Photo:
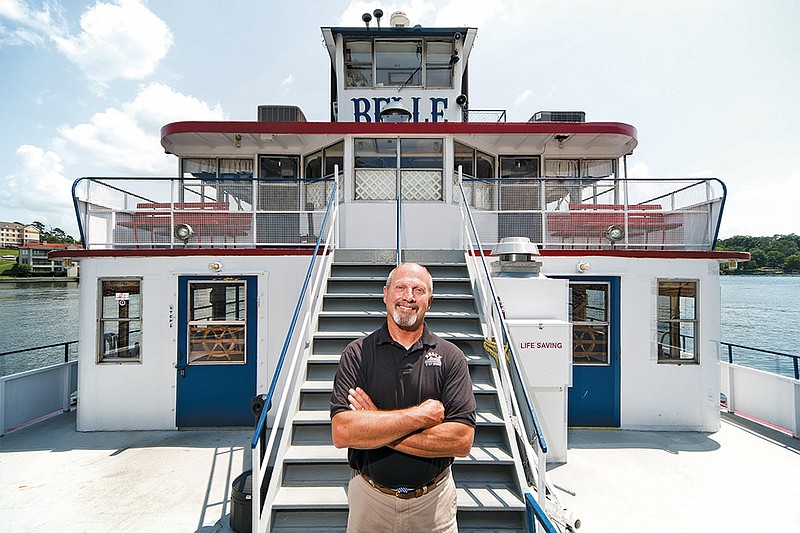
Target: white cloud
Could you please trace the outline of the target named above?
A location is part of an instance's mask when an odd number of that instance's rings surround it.
[[[289,74],[285,79],[281,81],[281,85],[284,96],[285,95],[289,94],[292,88],[293,80],[293,75]]]
[[[22,145],[16,150],[17,164],[13,173],[5,177],[3,181],[6,194],[0,195],[0,206],[7,220],[28,223],[38,220],[49,226],[60,227],[66,231],[75,233],[76,224],[71,204],[67,199],[71,198],[71,181],[64,176],[64,167],[61,156],[52,151],[47,151],[34,145]]]
[[[61,126],[50,150],[30,145],[19,146],[14,172],[2,179],[9,194],[0,195],[0,210],[5,213],[4,217],[28,223],[37,219],[48,225],[58,226],[77,237],[77,231],[71,199],[71,183],[79,176],[116,176],[176,175],[177,163],[175,157],[166,155],[160,145],[160,128],[164,124],[181,120],[226,120],[220,104],[211,105],[194,97],[177,92],[162,84],[153,83],[141,87],[134,99],[117,108],[110,108],[94,114],[87,122],[73,126]]]
[[[54,35],[52,39],[63,54],[80,67],[89,80],[100,89],[104,88],[108,81],[118,78],[141,79],[153,73],[159,63],[166,55],[173,42],[173,37],[167,25],[138,0],[117,0],[113,3],[98,2],[80,17],[81,32],[77,35],[67,36]]]
[[[649,169],[648,165],[642,162],[637,162],[629,167],[628,172],[628,177],[635,178],[641,178],[652,177]]]
[[[5,19],[13,23],[10,29],[0,24],[0,45],[13,45],[32,44],[37,45],[44,44],[51,35],[56,35],[62,33],[63,21],[57,12],[53,12],[50,6],[44,6],[38,12],[20,0],[0,0],[0,19]]]
[[[518,107],[531,98],[534,94],[532,90],[526,89],[515,98],[514,103],[514,107]]]
[[[153,83],[141,88],[133,101],[124,104],[120,109],[110,108],[93,115],[88,122],[74,126],[64,126],[59,129],[60,138],[54,143],[70,162],[91,161],[92,168],[106,175],[172,175],[175,171],[174,159],[165,157],[160,145],[160,129],[164,124],[181,120],[221,120],[225,117],[219,104],[212,106],[193,97],[181,94],[160,83]]]

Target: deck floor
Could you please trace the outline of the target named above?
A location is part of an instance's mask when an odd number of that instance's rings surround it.
[[[583,521],[578,533],[667,533],[722,532],[751,533],[773,531],[800,532],[800,440],[726,413],[722,417],[721,430],[714,433],[577,429],[568,431],[568,463],[549,468],[550,479],[563,503]],[[574,497],[561,489],[575,492]]]
[[[71,412],[48,419],[0,438],[0,533],[32,532],[133,533],[191,532],[202,533],[230,532],[229,519],[232,480],[250,467],[250,430],[130,431],[80,433],[75,430],[75,413]]]
[[[80,433],[75,430],[75,413],[66,413],[0,438],[0,532],[193,532],[198,533],[229,532],[230,489],[233,478],[249,467],[249,430],[220,430]],[[550,468],[550,475],[564,503],[583,521],[579,533],[631,533],[800,531],[800,444],[797,440],[725,414],[718,433],[648,432],[617,430],[570,430],[568,463]]]

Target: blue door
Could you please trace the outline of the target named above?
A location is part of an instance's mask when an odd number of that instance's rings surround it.
[[[217,426],[252,426],[254,418],[250,411],[250,402],[256,391],[257,281],[255,276],[225,278],[193,277],[181,276],[178,282],[178,339],[176,423],[178,427]]]
[[[619,278],[603,277],[569,279],[569,303],[570,319],[573,325],[573,384],[568,393],[568,426],[620,427],[620,317]]]

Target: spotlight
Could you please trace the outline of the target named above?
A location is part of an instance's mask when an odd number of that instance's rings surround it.
[[[617,225],[611,225],[605,230],[604,235],[607,239],[613,243],[615,243],[621,240],[625,237],[625,231],[623,226]]]
[[[194,235],[194,231],[190,225],[181,223],[174,226],[173,234],[176,239],[182,241],[186,244],[190,238]]]

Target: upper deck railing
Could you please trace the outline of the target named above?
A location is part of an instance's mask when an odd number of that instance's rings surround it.
[[[478,179],[465,176],[462,186],[482,243],[492,246],[505,237],[527,237],[543,249],[712,250],[716,240],[726,195],[724,183],[714,178],[627,179],[605,178],[525,178]],[[314,247],[335,179],[267,179],[250,177],[235,179],[159,178],[82,178],[74,183],[73,192],[82,241],[88,249],[303,246]],[[382,201],[374,199],[344,199],[341,172],[338,179],[337,201],[356,204]],[[452,221],[438,224],[438,232],[461,233]],[[457,174],[451,195],[443,201],[464,202],[457,193]],[[442,174],[432,173],[425,179],[436,180],[443,192]],[[400,201],[393,208],[400,228]],[[363,231],[359,225],[349,225],[349,231]],[[430,212],[434,224],[437,212]]]
[[[82,242],[89,249],[206,247],[298,246],[314,247],[335,181],[332,177],[325,179],[268,179],[252,178],[230,179],[162,178],[80,178],[73,186],[73,196]]]
[[[483,244],[495,244],[505,237],[527,237],[544,249],[589,249],[712,250],[716,241],[726,194],[724,183],[714,178],[630,179],[559,179],[549,178],[507,179],[483,179],[463,177],[463,189]]]

